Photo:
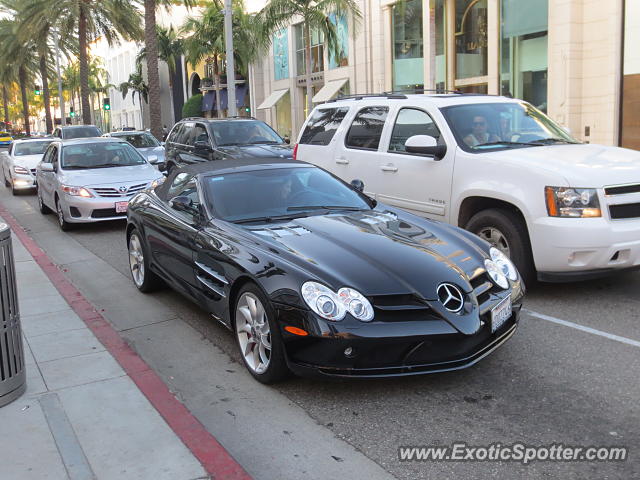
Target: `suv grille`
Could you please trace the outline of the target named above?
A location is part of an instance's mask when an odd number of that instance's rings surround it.
[[[143,190],[144,190],[147,184],[145,183],[129,186],[127,191],[123,192],[119,191],[119,189],[110,187],[92,188],[93,191],[98,195],[102,197],[107,197],[111,198],[116,197],[130,197]]]
[[[640,218],[640,202],[638,202],[640,191],[640,184],[632,184],[628,185],[610,186],[604,188],[605,195],[608,197],[609,203],[608,207],[610,215],[611,220],[624,219]],[[628,195],[628,197],[622,197],[615,198],[616,195]],[[622,199],[625,198],[628,203],[619,203],[624,200]]]
[[[606,187],[604,191],[605,191],[605,195],[619,195],[633,193],[640,193],[640,184],[635,184],[633,185],[626,185],[622,186]]]
[[[610,205],[609,207],[610,215],[612,219],[621,219],[636,218],[640,217],[640,203],[630,203],[632,204]]]

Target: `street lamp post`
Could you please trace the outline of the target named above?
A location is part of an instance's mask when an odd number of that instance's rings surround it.
[[[235,83],[235,70],[233,48],[232,25],[232,17],[233,13],[232,6],[232,0],[225,0],[225,13],[224,26],[226,55],[227,77],[228,107],[228,116],[232,117],[237,115]]]
[[[61,115],[61,125],[64,126],[66,125],[66,118],[65,107],[62,89],[62,81],[60,69],[60,55],[58,33],[56,29],[53,29],[54,42],[56,53],[56,67],[58,88],[59,100]]]

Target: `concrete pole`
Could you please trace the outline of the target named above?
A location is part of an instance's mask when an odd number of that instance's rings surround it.
[[[61,116],[61,125],[64,126],[66,125],[66,118],[65,107],[62,88],[62,81],[60,67],[60,55],[58,35],[57,30],[53,29],[54,42],[56,53],[56,62],[57,80],[59,96],[59,101]]]
[[[232,0],[225,0],[225,13],[224,26],[226,55],[227,77],[228,107],[228,116],[232,117],[237,115],[235,83],[235,65],[233,52],[232,11]]]

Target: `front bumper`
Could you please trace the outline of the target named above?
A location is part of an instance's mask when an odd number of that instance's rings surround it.
[[[115,205],[116,201],[127,201],[129,198],[106,198],[100,197],[90,198],[86,198],[65,194],[61,194],[62,201],[61,206],[65,215],[66,220],[71,223],[90,223],[103,221],[118,220],[126,219],[126,212],[120,213],[115,211]]]
[[[483,324],[479,331],[472,335],[463,335],[444,320],[433,319],[417,322],[380,323],[364,324],[354,331],[332,324],[331,333],[312,334],[304,337],[296,337],[286,332],[282,332],[288,366],[295,373],[302,376],[364,378],[414,375],[457,370],[470,367],[494,351],[514,334],[518,324],[521,302],[513,305],[513,315],[492,334],[488,313],[481,317]],[[295,312],[288,310],[279,312],[280,322],[291,325],[295,320]],[[298,324],[309,327],[310,318]],[[344,351],[350,348],[351,352],[348,357]]]
[[[13,185],[13,189],[18,190],[25,190],[32,189],[36,187],[36,180],[35,176],[23,174],[14,173],[11,178],[11,181]]]

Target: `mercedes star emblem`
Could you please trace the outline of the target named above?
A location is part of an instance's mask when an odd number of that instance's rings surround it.
[[[449,283],[443,283],[438,286],[437,291],[438,298],[445,308],[447,310],[453,313],[459,312],[464,307],[464,296],[460,289],[454,285]]]

